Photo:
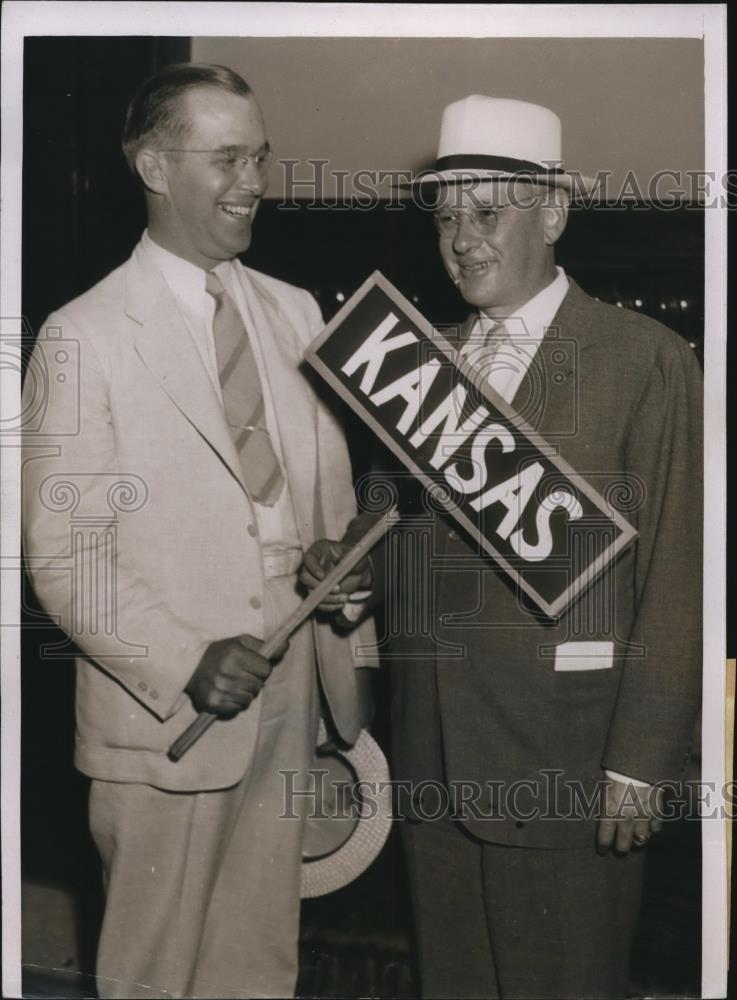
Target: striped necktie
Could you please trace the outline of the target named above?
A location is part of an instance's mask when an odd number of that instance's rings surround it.
[[[509,333],[504,322],[498,322],[489,328],[485,336],[483,349],[484,355],[487,359],[493,359],[510,340]]]
[[[255,502],[272,507],[282,491],[284,478],[266,426],[264,400],[256,360],[243,322],[234,302],[225,290],[219,277],[212,272],[208,272],[206,278],[206,291],[215,299],[215,312],[213,322],[215,349],[225,414],[239,457],[247,490]]]

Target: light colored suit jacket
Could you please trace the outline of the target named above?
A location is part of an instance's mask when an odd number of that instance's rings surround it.
[[[254,748],[259,722],[260,698],[233,720],[218,722],[176,765],[165,757],[168,746],[196,716],[184,689],[209,642],[241,633],[264,636],[262,560],[255,517],[221,405],[162,275],[135,255],[90,290],[50,316],[36,343],[24,389],[27,414],[23,466],[24,540],[29,570],[40,602],[82,652],[77,661],[77,767],[90,776],[114,781],[143,782],[171,790],[199,790],[231,786],[244,775]],[[318,306],[308,292],[242,267],[243,286],[254,322],[270,335],[261,337],[300,540],[304,547],[325,534],[340,537],[354,511],[349,457],[338,421],[314,393],[300,368],[304,348],[323,326]],[[336,635],[328,624],[313,623],[323,689],[337,730],[349,744],[357,737],[363,717],[355,680],[353,647],[373,642],[371,626],[349,638]],[[45,651],[45,655],[70,655],[65,649]],[[39,385],[46,385],[39,408]]]

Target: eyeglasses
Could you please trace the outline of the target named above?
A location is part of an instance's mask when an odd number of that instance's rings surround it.
[[[462,218],[466,218],[480,235],[490,235],[496,230],[499,219],[499,214],[511,206],[531,207],[538,199],[534,196],[528,198],[519,200],[511,200],[502,205],[490,206],[483,206],[462,211],[456,211],[445,208],[436,211],[433,218],[438,233],[442,236],[455,236],[459,230]]]
[[[268,145],[255,153],[249,153],[246,147],[234,146],[212,149],[162,148],[159,152],[172,153],[185,153],[206,154],[210,156],[212,165],[228,174],[235,174],[242,168],[251,165],[263,176],[267,173],[273,158],[273,152]]]

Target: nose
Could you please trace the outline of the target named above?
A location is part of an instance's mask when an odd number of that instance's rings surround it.
[[[242,190],[247,191],[257,196],[262,196],[268,185],[268,180],[267,173],[257,165],[253,158],[249,157],[238,161],[236,168],[237,174],[236,187]]]
[[[457,230],[453,239],[453,251],[458,254],[463,254],[473,247],[478,245],[480,241],[480,237],[471,220],[467,214],[461,214],[459,220]]]

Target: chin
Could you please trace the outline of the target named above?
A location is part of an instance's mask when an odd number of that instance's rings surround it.
[[[212,242],[223,257],[231,257],[242,254],[250,247],[252,240],[252,229],[250,224],[241,228],[240,231],[220,231],[211,235]]]
[[[247,236],[237,241],[231,241],[228,245],[223,248],[229,257],[234,257],[245,253],[249,248],[252,242],[250,232]]]
[[[459,291],[466,302],[479,308],[490,308],[498,303],[499,297],[495,289],[484,282],[474,282],[461,279],[457,286]]]

